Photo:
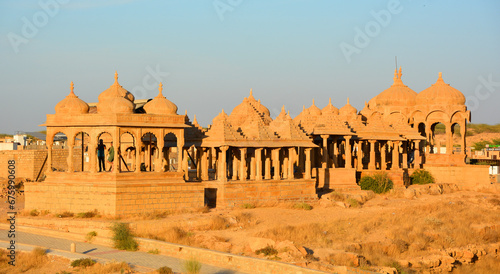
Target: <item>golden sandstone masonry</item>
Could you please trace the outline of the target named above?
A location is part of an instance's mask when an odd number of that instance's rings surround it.
[[[47,144],[44,182],[26,183],[26,209],[80,212],[96,210],[103,214],[120,215],[207,206],[216,207],[233,207],[246,203],[288,201],[309,201],[317,199],[317,192],[335,189],[358,189],[357,177],[382,170],[387,172],[397,186],[404,187],[409,174],[420,167],[429,170],[440,183],[457,183],[467,188],[488,183],[488,168],[465,165],[465,130],[470,118],[463,94],[445,83],[440,73],[437,82],[418,94],[402,83],[402,70],[395,71],[393,85],[372,99],[358,112],[349,102],[338,110],[330,101],[322,110],[314,103],[293,118],[283,109],[275,119],[271,119],[269,110],[251,93],[227,115],[223,109],[207,129],[202,128],[195,119],[191,121],[187,115],[177,115],[177,106],[163,96],[161,83],[158,96],[149,101],[138,100],[118,83],[118,74],[112,86],[100,94],[96,105],[90,105],[76,97],[72,83],[70,94],[55,106],[55,114],[47,114]],[[435,126],[438,122],[446,126],[446,144],[436,143],[434,137]],[[36,169],[25,173],[34,178],[41,157],[27,155],[30,169]],[[105,169],[99,172],[98,147],[101,139],[105,148]],[[454,145],[452,135],[455,124],[460,126],[461,142]],[[63,144],[55,141],[63,133],[68,140]],[[0,162],[11,155],[1,155]]]

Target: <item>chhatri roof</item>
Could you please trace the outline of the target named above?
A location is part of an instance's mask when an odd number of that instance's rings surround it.
[[[439,76],[435,84],[419,93],[416,98],[417,105],[464,105],[466,100],[464,95],[458,90],[452,87],[448,84],[444,82],[442,78],[442,74],[443,73],[439,72]]]
[[[339,114],[343,116],[353,116],[353,117],[357,115],[357,109],[352,106],[349,101],[349,98],[347,98],[347,102],[346,105],[339,109]]]
[[[329,97],[329,101],[328,105],[323,108],[322,111],[321,111],[323,115],[326,114],[339,114],[339,109],[332,105],[331,97],[330,99]]]
[[[147,103],[143,107],[147,114],[152,114],[173,115],[177,115],[177,111],[178,109],[176,105],[169,100],[165,98],[162,93],[163,87],[163,85],[160,81],[159,88],[159,94],[152,100]]]
[[[118,80],[118,75],[115,71],[115,81],[113,85],[98,96],[97,112],[103,114],[116,114],[133,113],[135,107],[133,102],[135,97],[129,92],[119,85]]]
[[[394,76],[394,81],[392,85],[387,89],[382,92],[370,101],[370,108],[373,108],[377,106],[399,106],[404,107],[411,106],[415,105],[415,101],[417,93],[411,89],[407,86],[403,84],[401,77],[402,77],[402,71],[400,66],[399,73],[395,69]]]
[[[87,103],[80,99],[74,93],[74,86],[73,82],[71,82],[70,89],[71,90],[69,95],[68,95],[61,101],[55,106],[55,113],[58,114],[84,114],[89,112],[89,106]]]

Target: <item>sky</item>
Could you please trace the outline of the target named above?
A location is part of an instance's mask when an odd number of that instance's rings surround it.
[[[314,101],[320,109],[327,105],[330,97],[337,108],[345,105],[348,97],[353,106],[361,110],[365,103],[392,85],[396,56],[398,67],[402,66],[404,84],[418,93],[431,86],[442,71],[444,81],[464,94],[474,123],[500,124],[500,1],[414,0],[353,1],[315,0],[216,0],[197,1],[104,0],[46,0],[32,1],[2,0],[0,4],[0,79],[1,109],[0,133],[13,133],[17,131],[40,131],[48,113],[53,115],[55,105],[70,93],[70,81],[74,82],[74,93],[87,103],[96,102],[99,94],[113,84],[115,70],[119,76],[119,83],[139,100],[157,96],[159,81],[163,83],[163,94],[178,106],[178,115],[186,111],[192,120],[195,114],[200,125],[207,126],[223,108],[227,114],[253,90],[253,95],[269,108],[273,117],[278,115],[283,104],[293,118]]]

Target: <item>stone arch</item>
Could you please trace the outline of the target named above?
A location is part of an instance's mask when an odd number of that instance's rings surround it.
[[[136,166],[136,156],[137,158],[135,143],[135,137],[133,133],[128,131],[124,131],[126,132],[121,132],[120,139],[120,155],[118,160],[120,164],[120,171],[133,171],[137,168]]]
[[[164,140],[164,146],[162,149],[162,155],[164,160],[165,158],[165,163],[163,164],[165,172],[166,171],[177,171],[179,170],[178,155],[179,152],[177,147],[178,139],[175,133],[173,132],[168,132],[163,136]]]
[[[51,166],[49,167],[52,171],[59,172],[64,172],[68,171],[68,161],[67,161],[69,153],[68,144],[68,138],[66,133],[62,131],[56,131],[52,136],[52,144],[50,153],[52,158],[51,162]]]
[[[89,146],[91,149],[91,138],[88,132],[82,131],[78,131],[73,137],[74,142],[73,149],[73,155],[72,159],[73,165],[73,171],[79,172],[88,171],[90,170],[90,157],[89,152],[90,154]]]
[[[155,171],[154,154],[158,151],[157,144],[157,138],[155,134],[150,131],[146,131],[141,137],[141,147],[139,151],[141,159],[141,165],[140,167],[141,171]],[[137,152],[136,155],[137,158]]]
[[[97,134],[96,145],[94,149],[96,154],[94,154],[98,156],[98,146],[100,142],[100,140],[102,140],[105,147],[104,150],[104,160],[103,167],[104,171],[110,170],[110,168],[109,164],[107,160],[109,156],[109,150],[112,144],[113,138],[112,134],[106,131],[104,131]],[[99,161],[98,157],[96,157],[96,162],[97,160],[96,166],[99,167]]]
[[[408,123],[409,120],[407,116],[399,111],[392,111],[394,112],[390,112],[386,117],[386,120],[390,123],[392,124],[398,122],[396,121],[400,121],[404,123]]]

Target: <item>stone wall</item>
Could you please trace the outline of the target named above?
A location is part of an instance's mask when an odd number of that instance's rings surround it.
[[[35,209],[40,210],[48,210],[54,213],[60,213],[67,211],[75,213],[92,211],[96,210],[101,214],[118,215],[148,213],[178,209],[203,207],[204,199],[204,190],[201,183],[186,183],[182,181],[182,173],[173,172],[159,173],[127,173],[123,174],[103,173],[85,173],[85,177],[80,173],[52,172],[44,182],[30,182],[25,184],[25,193],[26,197],[25,208],[29,210]]]
[[[456,166],[435,166],[424,164],[424,169],[429,171],[434,177],[437,183],[451,183],[455,184],[464,189],[472,189],[479,188],[490,185],[489,172],[489,166],[474,165]]]
[[[222,187],[218,187],[217,200],[217,206],[228,207],[232,207],[239,206],[246,203],[254,203],[261,202],[265,203],[270,202],[308,202],[317,200],[317,197],[315,185],[315,180],[300,179],[300,180],[277,180],[254,181],[229,181]]]

